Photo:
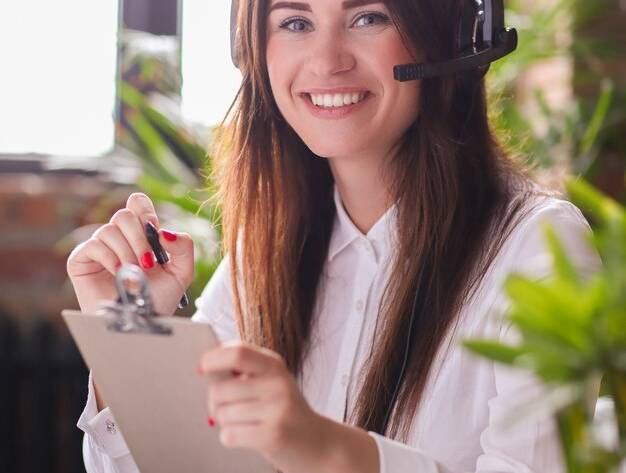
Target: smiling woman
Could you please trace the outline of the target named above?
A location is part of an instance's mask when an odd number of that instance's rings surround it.
[[[200,373],[231,372],[232,378],[209,383],[208,396],[209,427],[217,427],[224,446],[254,449],[283,472],[450,473],[485,471],[504,473],[561,472],[563,468],[551,419],[532,419],[507,431],[500,422],[543,388],[535,379],[471,357],[459,343],[459,339],[515,337],[502,318],[509,304],[501,285],[511,270],[542,279],[551,273],[549,251],[541,238],[541,225],[550,220],[578,268],[588,273],[598,268],[600,258],[585,244],[589,228],[578,208],[536,185],[527,170],[506,155],[489,127],[483,77],[490,62],[515,48],[515,32],[505,30],[502,0],[398,0],[385,2],[320,0],[301,2],[254,0],[233,4],[232,57],[242,73],[241,85],[214,148],[215,177],[220,188],[226,256],[199,300],[194,320],[211,323],[225,344],[203,355]],[[68,265],[81,305],[89,306],[117,261],[143,254],[144,243],[134,230],[144,220],[157,218],[147,196],[135,196],[85,247],[76,249]],[[190,239],[179,234],[162,244],[173,256],[168,270],[146,268],[159,306],[171,311],[189,279]],[[135,471],[132,458],[121,438],[104,449],[91,434],[85,442],[88,471]],[[111,413],[98,414],[92,388],[83,420],[96,432]],[[414,80],[425,62],[438,64],[424,80]],[[87,262],[99,276],[85,272]]]

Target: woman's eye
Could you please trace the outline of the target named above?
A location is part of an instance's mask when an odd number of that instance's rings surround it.
[[[364,26],[372,26],[378,24],[387,24],[391,21],[386,15],[379,13],[367,13],[358,17],[354,24],[361,22],[364,18],[365,22],[361,24]]]
[[[308,21],[302,18],[292,18],[284,21],[280,23],[279,28],[294,32],[300,32],[305,31],[306,26],[308,23]],[[289,27],[293,25],[293,28]]]

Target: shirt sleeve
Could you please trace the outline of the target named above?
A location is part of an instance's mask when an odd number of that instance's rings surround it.
[[[139,471],[131,455],[121,432],[118,428],[114,416],[108,407],[98,412],[93,383],[92,373],[90,371],[88,383],[88,393],[86,405],[76,425],[85,433],[83,440],[83,446],[82,450],[86,473],[135,473]]]
[[[560,473],[565,471],[555,422],[551,416],[527,416],[522,422],[508,423],[530,400],[538,398],[545,386],[532,373],[516,368],[492,362],[496,396],[485,400],[489,413],[488,424],[480,436],[481,451],[477,456],[474,473]],[[543,207],[521,223],[511,237],[502,262],[508,273],[514,271],[539,280],[550,276],[553,270],[551,254],[546,246],[542,223],[551,223],[572,262],[583,278],[587,279],[600,269],[602,264],[599,256],[588,241],[592,231],[579,209],[569,202],[553,199],[551,203]],[[376,440],[379,456],[379,473],[468,473],[454,470],[430,457],[426,452],[387,438],[374,432],[368,432]],[[514,341],[518,336],[509,323],[504,322],[503,316],[511,305],[503,290],[498,290],[489,310],[501,318],[500,340],[506,343]]]
[[[216,334],[221,341],[227,341],[240,339],[239,331],[236,323],[235,310],[230,273],[230,258],[227,254],[220,263],[211,279],[196,302],[197,312],[193,315],[192,320],[210,323]]]
[[[82,453],[87,473],[134,473],[139,472],[121,432],[118,427],[112,412],[108,407],[98,413],[93,384],[92,373],[89,374],[87,402],[77,424],[84,433]],[[196,302],[196,311],[192,317],[193,321],[210,322],[220,340],[225,341],[239,338],[239,333],[235,322],[234,311],[234,305],[232,299],[229,266],[229,260],[226,256],[220,263],[213,276]]]

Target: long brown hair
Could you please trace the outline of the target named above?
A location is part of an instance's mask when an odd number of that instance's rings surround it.
[[[419,117],[403,137],[389,169],[389,187],[396,203],[399,241],[392,274],[381,301],[377,331],[351,421],[362,428],[406,440],[434,360],[457,319],[461,305],[470,297],[509,234],[526,211],[535,187],[526,168],[510,159],[495,140],[488,121],[484,80],[477,75],[468,74],[451,78],[422,81]],[[297,375],[309,347],[313,312],[335,213],[333,198],[333,178],[327,160],[315,156],[280,114],[272,94],[265,60],[267,0],[241,1],[238,15],[241,87],[223,123],[214,149],[215,173],[223,215],[225,251],[230,254],[231,271],[238,325],[243,339],[271,349],[283,356],[289,369]],[[385,2],[408,50],[425,52],[426,60],[441,60],[454,56],[458,2],[435,0],[394,0]],[[384,424],[400,372],[407,340],[411,349],[389,427]],[[407,338],[413,298],[419,288],[414,324]]]

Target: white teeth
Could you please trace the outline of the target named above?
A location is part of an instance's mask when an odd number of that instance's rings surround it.
[[[367,93],[365,92],[357,92],[350,94],[309,94],[311,100],[316,106],[327,107],[339,107],[360,102],[364,98]]]

